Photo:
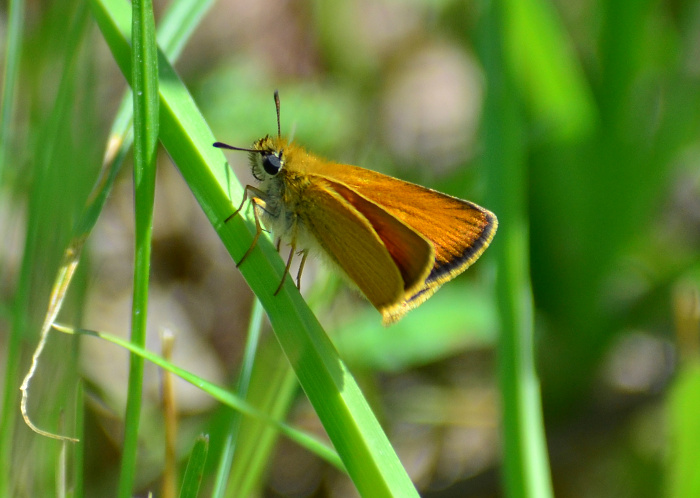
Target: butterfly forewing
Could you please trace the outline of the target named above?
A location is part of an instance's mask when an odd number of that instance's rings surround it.
[[[377,204],[391,215],[402,221],[432,243],[435,253],[434,267],[427,281],[441,280],[446,275],[455,275],[464,270],[481,255],[491,241],[497,225],[496,217],[490,212],[473,203],[449,196],[427,188],[359,167],[334,163],[327,163],[316,170],[314,163],[310,163],[308,171],[341,183],[367,199]]]
[[[383,242],[367,219],[341,196],[330,188],[321,184],[309,187],[308,198],[313,200],[300,216],[300,221],[316,240],[324,251],[357,286],[373,305],[379,310],[394,303],[404,295],[404,282],[400,271]]]

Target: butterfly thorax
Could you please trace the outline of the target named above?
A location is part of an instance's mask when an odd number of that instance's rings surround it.
[[[260,207],[260,214],[264,224],[277,236],[289,243],[293,238],[300,242],[307,238],[305,232],[304,220],[298,214],[304,211],[302,205],[309,200],[305,198],[304,193],[311,184],[311,179],[305,171],[305,165],[309,159],[314,160],[304,149],[281,138],[272,138],[267,136],[254,143],[253,148],[256,152],[251,152],[250,156],[253,174],[256,179],[260,181],[259,189],[263,194],[264,207]]]

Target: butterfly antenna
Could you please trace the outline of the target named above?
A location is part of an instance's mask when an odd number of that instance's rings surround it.
[[[255,149],[245,148],[241,148],[229,145],[225,143],[220,142],[216,142],[212,145],[215,147],[225,149],[240,151],[256,153],[262,153],[265,151]]]
[[[275,102],[277,118],[278,132],[278,138],[281,138],[280,114],[280,105],[279,94],[278,90],[275,90],[274,94],[274,98]]]

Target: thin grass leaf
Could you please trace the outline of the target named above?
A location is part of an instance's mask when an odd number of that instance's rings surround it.
[[[76,222],[71,240],[63,255],[63,259],[54,282],[48,308],[40,334],[40,341],[34,354],[34,360],[21,389],[23,397],[21,410],[28,425],[38,432],[51,437],[55,436],[45,432],[34,426],[26,415],[26,389],[35,369],[50,327],[62,308],[67,292],[80,260],[85,242],[96,222],[112,189],[114,182],[133,140],[132,119],[134,109],[130,92],[122,101],[112,126],[104,156],[101,172],[89,196],[85,209]],[[183,31],[191,35],[191,16],[197,18],[202,16],[202,5],[193,6],[188,1],[182,0],[172,5],[172,11],[168,11],[164,17],[165,34],[160,37],[175,57],[184,44],[183,33],[178,32],[176,22],[188,22]],[[10,394],[15,390],[8,390]],[[6,403],[6,407],[12,404]]]
[[[131,76],[134,104],[134,174],[135,196],[135,244],[131,342],[141,346],[145,345],[146,339],[150,268],[155,182],[156,155],[159,130],[158,63],[153,6],[151,0],[135,0],[132,4],[132,33]],[[141,411],[144,362],[139,355],[130,355],[130,363],[124,438],[118,496],[125,498],[131,496],[135,480],[139,434],[139,420]]]
[[[83,498],[85,495],[84,484],[85,478],[85,446],[84,442],[85,420],[84,386],[82,382],[78,383],[75,401],[76,412],[74,433],[76,437],[80,442],[73,446],[74,452],[72,463],[73,477],[72,498]]]
[[[6,21],[6,28],[5,52],[0,103],[0,186],[4,186],[4,174],[6,162],[9,157],[8,148],[14,143],[11,130],[16,101],[15,96],[19,75],[19,68],[22,49],[21,42],[23,32],[24,12],[24,0],[9,0]]]
[[[161,490],[162,498],[175,498],[178,479],[177,439],[178,431],[178,423],[177,406],[173,375],[164,370],[161,377],[161,403],[164,422],[164,444],[165,454]],[[173,332],[165,328],[160,335],[162,356],[167,360],[171,360],[175,340]]]
[[[12,478],[16,476],[17,462],[35,460],[32,452],[43,452],[53,455],[54,445],[43,447],[46,441],[33,445],[27,444],[26,433],[17,431],[16,422],[19,393],[17,389],[23,355],[22,348],[25,340],[35,341],[42,321],[36,312],[38,306],[44,307],[51,290],[50,282],[44,274],[54,272],[59,264],[60,250],[56,249],[66,243],[69,222],[83,197],[81,178],[85,172],[85,161],[73,159],[69,164],[65,159],[73,145],[66,142],[67,129],[64,124],[70,117],[78,73],[76,69],[83,53],[81,49],[86,31],[88,17],[85,4],[65,5],[67,21],[62,24],[63,30],[58,52],[62,56],[57,60],[60,77],[60,81],[49,111],[31,131],[36,146],[28,151],[28,156],[23,162],[27,164],[20,172],[30,180],[27,206],[26,229],[21,265],[12,302],[11,329],[6,347],[5,384],[0,433],[0,460],[3,464],[0,474],[0,495],[13,495],[10,489]],[[53,432],[57,430],[56,425],[66,397],[61,395],[65,388],[63,374],[55,377],[51,387],[53,396],[41,405],[41,414],[54,421]],[[55,493],[56,467],[47,465],[49,461],[39,461],[36,479],[32,483],[32,489],[26,492],[43,494],[51,484],[51,491]],[[67,173],[76,175],[78,180],[67,185],[59,183]]]
[[[584,76],[584,72],[574,54],[572,44],[558,18],[552,4],[546,0],[535,0],[527,2],[516,0],[505,0],[503,26],[505,37],[504,49],[508,64],[513,68],[513,76],[524,90],[523,95],[537,113],[550,127],[550,131],[556,138],[568,140],[579,139],[592,133],[598,119],[592,91]]]
[[[669,471],[667,480],[668,496],[672,498],[681,498],[693,496],[700,496],[700,475],[697,471],[697,449],[700,442],[700,427],[697,422],[697,416],[700,409],[700,364],[697,357],[685,362],[675,378],[667,400],[667,408],[669,417],[670,445]]]
[[[489,3],[484,30],[484,64],[490,84],[486,99],[484,125],[485,165],[489,173],[490,200],[488,205],[498,214],[500,221],[499,236],[494,240],[492,252],[498,259],[496,285],[498,309],[501,328],[498,354],[503,420],[504,483],[507,496],[541,498],[553,496],[549,471],[539,387],[534,360],[534,314],[529,272],[526,208],[526,194],[527,188],[521,117],[511,74],[505,62],[503,37],[506,32],[507,1]]]
[[[202,0],[195,2],[184,0],[180,0],[171,3],[168,8],[159,24],[157,32],[157,38],[158,46],[168,55],[168,59],[172,61],[178,59],[184,47],[191,36],[213,4],[214,0]]]
[[[31,369],[22,387],[22,404],[21,411],[29,425],[33,426],[27,417],[26,398],[28,385],[46,340],[50,325],[61,310],[71,281],[81,257],[84,243],[95,224],[100,214],[133,139],[132,127],[132,118],[133,104],[129,93],[123,101],[112,127],[100,174],[87,201],[86,207],[73,227],[73,234],[70,242],[63,255],[63,259],[55,279],[49,303]],[[163,25],[164,31],[160,37],[172,56],[178,55],[187,36],[191,34],[194,19],[200,19],[203,11],[212,2],[203,2],[193,6],[191,2],[182,0],[171,5],[171,9],[164,15]],[[76,447],[75,466],[75,492],[77,497],[82,495],[83,464],[83,444]],[[10,387],[4,391],[9,396],[16,397],[15,376],[9,375],[5,378]],[[3,406],[8,413],[16,413],[15,404],[7,399]],[[10,431],[14,426],[10,421],[13,417],[4,417],[3,429]],[[73,55],[78,54],[78,50],[72,49],[67,52]],[[82,406],[78,404],[77,416],[82,413]],[[13,362],[9,361],[7,366],[14,371]],[[12,438],[0,438],[10,443]],[[3,455],[5,447],[9,449],[9,444],[3,444]],[[10,354],[7,358],[16,358],[15,354]],[[41,140],[42,145],[46,145],[47,141]],[[35,195],[39,199],[45,196]],[[2,468],[9,469],[9,465]],[[54,434],[44,433],[50,436]]]
[[[240,270],[266,309],[276,335],[351,477],[361,493],[377,496],[416,496],[416,491],[352,376],[340,359],[330,341],[290,280],[278,296],[272,295],[283,274],[284,267],[272,244],[262,239]],[[161,139],[222,241],[235,260],[239,259],[251,244],[253,228],[249,218],[237,217],[227,224],[222,223],[232,212],[230,196],[240,199],[243,190],[233,182],[222,155],[211,146],[215,140],[189,94],[165,59],[161,57],[159,64],[161,75]],[[131,73],[128,40],[128,23],[123,4],[117,2],[92,0],[93,13],[112,52],[124,75],[129,79]]]
[[[666,398],[666,410],[669,422],[668,468],[666,481],[667,495],[671,498],[680,498],[700,495],[700,475],[697,471],[697,449],[700,444],[700,426],[697,422],[697,415],[700,409],[700,294],[697,275],[688,281],[678,284],[673,297],[675,318],[676,340],[680,353],[678,370]]]
[[[260,303],[256,298],[253,303],[244,353],[236,389],[237,394],[243,399],[247,397],[259,342],[263,321],[264,311]],[[222,496],[228,482],[234,455],[238,442],[241,419],[239,412],[233,411],[230,417],[226,440],[219,459],[212,497],[216,498]]]
[[[264,486],[264,482],[279,434],[274,428],[260,419],[248,417],[242,420],[237,451],[226,493],[226,497],[251,496],[260,493]],[[299,388],[298,382],[292,369],[286,361],[279,345],[269,339],[260,349],[251,382],[250,397],[249,402],[274,420],[283,420],[294,400]]]
[[[228,391],[169,362],[160,356],[121,338],[113,335],[101,332],[74,328],[54,323],[54,329],[67,334],[73,334],[97,337],[126,349],[132,353],[170,372],[204,391],[222,403],[248,416],[257,418],[273,426],[292,440],[335,466],[340,470],[344,470],[343,466],[334,451],[314,438],[284,423],[272,418],[267,414],[262,412],[237,395]]]
[[[181,491],[179,496],[182,498],[196,498],[200,487],[208,451],[209,439],[209,435],[201,435],[196,439],[184,476]]]

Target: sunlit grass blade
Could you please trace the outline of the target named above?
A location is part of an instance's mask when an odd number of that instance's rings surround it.
[[[252,496],[265,487],[264,479],[267,473],[269,461],[273,458],[276,444],[279,434],[272,426],[257,418],[247,417],[241,421],[236,452],[237,457],[234,461],[227,487],[225,496],[232,498],[239,496]],[[278,345],[272,340],[266,340],[260,349],[251,381],[249,402],[275,420],[284,420],[299,390],[298,382],[292,369],[286,361]]]
[[[670,446],[669,470],[667,480],[668,496],[672,498],[681,498],[700,495],[700,475],[697,471],[697,449],[700,442],[700,427],[697,422],[697,415],[700,408],[700,365],[697,358],[686,362],[676,376],[669,394],[667,406],[669,418]]]
[[[7,15],[5,22],[6,36],[4,43],[5,48],[0,103],[0,186],[4,185],[4,172],[9,155],[7,150],[13,142],[12,137],[12,119],[16,105],[16,95],[18,81],[21,52],[22,47],[21,42],[23,32],[24,12],[24,0],[10,0],[8,4]]]
[[[82,382],[79,382],[76,392],[75,403],[76,410],[74,434],[80,442],[74,446],[74,455],[72,463],[73,476],[72,487],[72,498],[83,498],[85,495],[85,445],[84,441],[85,425],[85,405],[84,386]]]
[[[63,125],[71,117],[73,97],[77,87],[79,62],[84,54],[82,47],[88,20],[86,6],[66,4],[61,38],[56,47],[58,56],[54,68],[58,77],[58,85],[40,119],[32,122],[33,126],[25,130],[33,146],[22,148],[22,158],[11,156],[16,165],[15,172],[33,180],[19,188],[27,188],[20,195],[27,198],[22,229],[24,238],[21,255],[21,266],[16,277],[11,297],[8,338],[3,352],[5,365],[2,412],[0,427],[0,495],[11,495],[10,486],[16,476],[18,462],[37,461],[36,476],[28,493],[43,493],[54,479],[58,467],[49,465],[49,460],[36,460],[37,452],[55,456],[55,445],[44,440],[36,444],[29,444],[27,431],[17,430],[20,379],[26,358],[23,349],[28,341],[35,342],[41,327],[41,315],[37,311],[45,306],[51,292],[51,283],[46,274],[55,272],[60,262],[61,249],[67,240],[71,218],[85,196],[83,179],[88,170],[88,162],[81,157],[66,161],[73,152],[74,143],[67,141],[69,129]],[[41,410],[33,412],[40,426],[50,420],[49,432],[58,432],[59,413],[64,413],[65,392],[67,376],[57,372],[50,387],[51,395],[42,400]],[[17,144],[13,141],[2,145],[5,153],[10,153]],[[68,175],[75,175],[77,179],[69,184],[60,183]],[[8,189],[3,191],[3,195],[16,195]],[[79,142],[80,132],[70,136]],[[65,343],[56,350],[65,353]],[[90,112],[83,115],[89,122]],[[23,127],[14,127],[15,132]]]
[[[168,55],[168,59],[172,61],[178,59],[184,47],[199,24],[214,2],[213,0],[202,0],[195,2],[184,0],[180,0],[170,3],[157,28],[157,38],[158,46]]]
[[[124,348],[136,355],[154,364],[196,386],[225,405],[234,409],[248,416],[256,418],[274,427],[292,440],[316,454],[341,470],[343,466],[334,451],[312,437],[284,423],[272,418],[267,414],[258,410],[236,394],[229,391],[170,363],[160,356],[121,338],[107,333],[82,329],[78,329],[54,323],[54,329],[67,334],[74,334],[97,337],[111,343]]]
[[[180,494],[180,498],[196,498],[198,494],[203,474],[208,452],[209,441],[209,437],[205,435],[200,435],[196,440],[188,462],[184,476]]]
[[[135,242],[131,342],[143,347],[146,341],[154,205],[156,156],[159,131],[158,63],[153,6],[151,0],[134,0],[132,4],[131,69],[132,92],[134,107],[134,175],[135,205]],[[136,472],[139,435],[139,422],[142,400],[144,361],[140,356],[131,354],[129,362],[129,378],[122,457],[118,496],[126,498],[132,495]]]
[[[700,444],[700,426],[697,422],[697,415],[700,409],[700,338],[698,334],[700,330],[700,291],[697,275],[692,278],[676,286],[673,298],[675,319],[676,343],[680,352],[678,370],[675,375],[666,400],[666,409],[669,422],[669,441],[666,478],[667,497],[680,498],[691,496],[700,496],[700,475],[697,471],[697,449]]]
[[[593,132],[598,118],[592,91],[584,75],[584,71],[576,57],[573,45],[556,13],[554,5],[546,0],[523,2],[516,0],[504,0],[504,15],[503,24],[505,60],[513,70],[512,74],[523,90],[524,99],[529,102],[539,118],[547,124],[553,135],[560,139],[571,140],[581,139]]]
[[[484,63],[490,83],[486,99],[484,124],[485,166],[489,172],[490,206],[499,216],[501,223],[498,236],[493,244],[492,253],[497,259],[496,291],[500,326],[498,353],[500,388],[502,396],[503,430],[503,478],[506,496],[541,498],[553,496],[550,477],[538,379],[535,368],[534,347],[534,311],[529,271],[526,207],[527,180],[521,117],[512,74],[506,63],[504,49],[505,21],[507,17],[508,2],[490,2],[483,30]]]
[[[113,123],[106,149],[100,175],[93,188],[84,210],[75,225],[70,242],[63,255],[63,260],[53,284],[53,288],[40,336],[40,340],[34,358],[38,359],[46,339],[46,334],[61,309],[70,284],[80,259],[86,239],[97,221],[126,155],[133,141],[132,120],[133,105],[129,94],[123,101]],[[183,5],[182,1],[173,5],[173,10],[165,14],[164,23],[167,32],[160,37],[174,56],[178,54],[185,40],[184,34],[191,34],[192,29],[191,24],[194,18],[200,18],[203,12],[203,4],[199,4],[193,9],[191,4]],[[36,365],[35,362],[21,390],[23,395],[23,406],[26,402],[26,385]],[[177,22],[187,22],[186,28],[179,32]],[[29,425],[32,426],[31,420],[25,418]],[[23,407],[22,412],[26,415],[26,411]]]
[[[244,352],[236,388],[236,392],[242,399],[246,399],[255,362],[264,315],[264,311],[259,301],[255,299],[253,303]],[[235,411],[230,414],[229,425],[225,442],[219,460],[212,497],[222,497],[228,482],[235,451],[238,445],[241,421],[240,413]]]
[[[376,496],[415,496],[416,491],[354,380],[292,282],[288,281],[281,294],[273,296],[284,267],[272,244],[262,239],[240,270],[266,309],[276,335],[351,477],[361,493],[372,493]],[[181,172],[226,247],[237,261],[250,246],[252,239],[252,229],[249,219],[235,218],[228,224],[222,223],[231,213],[231,198],[241,198],[241,188],[230,182],[231,176],[222,154],[211,146],[215,140],[189,94],[165,59],[161,57],[159,65],[161,76],[161,140]],[[121,3],[92,0],[93,13],[112,52],[123,73],[129,79],[131,73],[128,40],[128,18]]]
[[[77,256],[82,250],[84,239],[75,239],[71,248],[67,251],[59,268],[59,272],[51,292],[48,310],[41,328],[39,342],[33,354],[31,366],[24,379],[20,388],[22,394],[20,408],[25,423],[37,433],[47,437],[74,442],[78,442],[77,438],[52,433],[39,428],[32,421],[27,408],[28,398],[28,390],[38,365],[38,361],[45,345],[48,335],[66,296],[66,292],[75,272],[78,262]]]

